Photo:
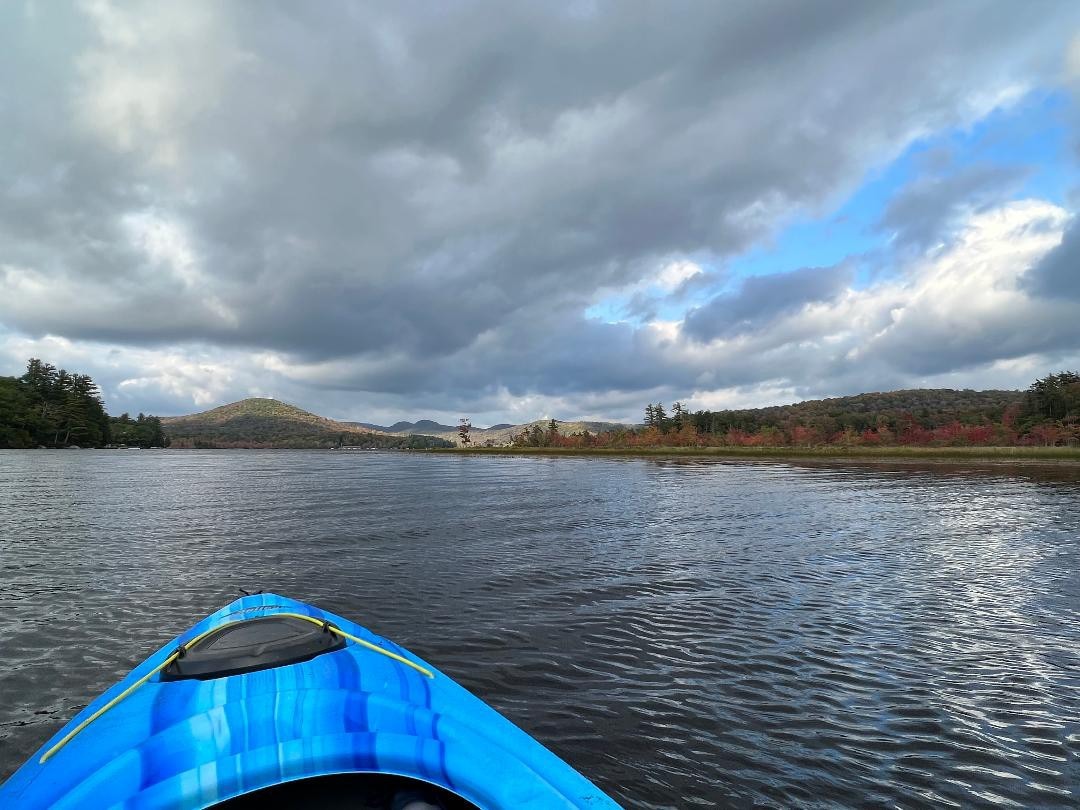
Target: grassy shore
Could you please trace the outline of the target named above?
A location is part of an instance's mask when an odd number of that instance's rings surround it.
[[[632,448],[561,448],[505,447],[493,448],[481,447],[436,449],[427,452],[497,455],[689,457],[757,459],[821,459],[900,460],[945,460],[953,462],[981,462],[994,461],[1015,463],[1024,461],[1080,463],[1080,447],[855,447],[821,446],[817,447],[654,447]]]

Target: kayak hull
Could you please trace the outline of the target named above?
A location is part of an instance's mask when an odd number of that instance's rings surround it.
[[[61,729],[0,790],[0,806],[31,808],[203,808],[284,782],[340,774],[394,774],[440,787],[482,808],[617,807],[614,802],[557,756],[441,672],[404,649],[343,618],[273,593],[245,596],[213,614],[155,653]],[[351,637],[338,649],[300,662],[215,678],[171,680],[158,671],[185,644],[230,624],[281,614],[306,616],[329,624]],[[124,696],[55,751],[54,747],[94,713],[120,696]],[[149,679],[125,696],[124,692],[150,673]]]

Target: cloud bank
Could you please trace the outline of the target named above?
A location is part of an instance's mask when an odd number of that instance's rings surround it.
[[[860,282],[860,255],[828,267],[791,266],[751,277],[723,270],[798,218],[824,217],[875,171],[933,132],[971,126],[1032,90],[1062,84],[1069,34],[1080,21],[1075,5],[781,3],[641,5],[582,3],[513,7],[475,2],[450,6],[258,3],[113,4],[101,2],[9,5],[0,10],[0,70],[19,79],[0,88],[0,177],[0,372],[13,373],[29,353],[84,369],[102,381],[111,408],[180,413],[247,395],[275,395],[339,417],[374,418],[469,413],[505,422],[539,415],[634,418],[645,400],[678,397],[705,406],[950,380],[1025,383],[1034,369],[1080,356],[1080,342],[1062,300],[1076,291],[1066,210],[1056,201],[1014,198],[1022,170],[975,167],[900,187],[880,219],[882,273]],[[628,317],[596,316],[596,304],[620,289],[638,295]]]

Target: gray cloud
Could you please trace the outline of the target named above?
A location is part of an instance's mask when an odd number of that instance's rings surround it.
[[[691,337],[704,341],[722,337],[731,337],[751,331],[759,331],[768,327],[775,316],[795,311],[808,304],[831,300],[846,288],[853,278],[853,271],[847,264],[823,268],[804,268],[788,272],[747,278],[736,293],[717,296],[706,304],[689,312],[685,322],[685,331]]]
[[[721,263],[771,232],[789,214],[823,206],[920,133],[967,122],[988,109],[982,99],[1016,83],[1056,76],[1060,48],[1080,12],[1068,2],[1029,7],[895,3],[576,4],[558,6],[469,3],[448,6],[194,3],[132,5],[9,4],[0,9],[0,71],[20,79],[0,86],[0,120],[9,136],[0,147],[0,321],[20,334],[197,353],[214,346],[243,364],[243,353],[273,352],[285,358],[298,386],[352,388],[365,394],[464,401],[506,393],[580,397],[747,382],[763,371],[722,371],[672,350],[647,329],[588,321],[581,314],[600,290],[630,285],[673,256],[700,255]],[[691,315],[686,332],[700,338],[754,329],[804,302],[828,300],[849,277],[834,267],[747,281],[739,296],[714,301]],[[996,186],[994,179],[969,177],[928,190],[907,214],[898,199],[894,226],[916,240],[933,230],[927,197],[940,201],[939,210]],[[260,376],[251,359],[229,392]],[[779,358],[768,374],[780,377],[799,365]]]
[[[1031,171],[1014,166],[977,165],[949,174],[923,176],[906,187],[891,200],[878,224],[879,228],[892,236],[894,247],[922,250],[937,244],[950,228],[954,227],[963,211],[981,209],[1000,200],[1004,192],[1018,186]]]
[[[1080,220],[1074,219],[1065,231],[1060,244],[1044,255],[1025,275],[1025,287],[1038,296],[1054,299],[1069,299],[1080,302]]]

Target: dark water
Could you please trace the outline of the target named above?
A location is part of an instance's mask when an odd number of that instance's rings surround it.
[[[512,718],[629,807],[1080,805],[1080,473],[763,464],[619,459],[521,458],[274,452],[68,452],[0,453],[0,775],[6,776],[68,717],[159,645],[245,588],[277,590],[351,617],[427,658]]]

